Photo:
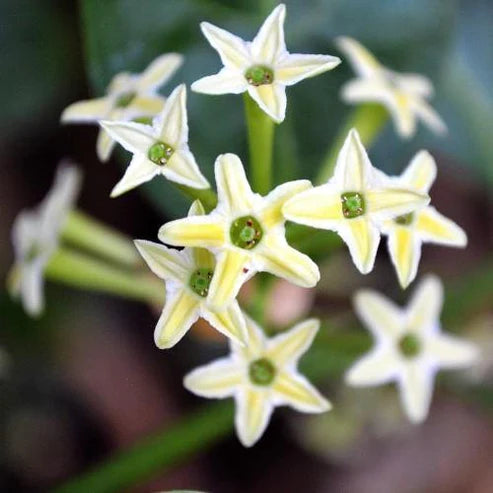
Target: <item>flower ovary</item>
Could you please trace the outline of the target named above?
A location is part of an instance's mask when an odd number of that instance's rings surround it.
[[[357,192],[346,192],[341,195],[342,208],[343,216],[348,219],[355,218],[361,216],[365,213],[365,201],[364,197],[361,193]]]
[[[192,290],[197,294],[202,297],[206,297],[208,294],[210,285],[213,275],[213,271],[208,268],[197,268],[192,274],[189,281],[189,285]]]
[[[250,85],[257,86],[272,84],[274,78],[274,74],[273,70],[268,67],[260,65],[256,65],[249,68],[245,73],[245,77],[247,81]]]
[[[399,350],[402,355],[406,358],[410,359],[416,357],[420,353],[421,349],[421,343],[418,337],[414,334],[410,333],[407,333],[401,337],[398,343]]]
[[[148,157],[150,161],[159,166],[163,166],[167,164],[174,151],[172,147],[165,143],[160,141],[156,141],[148,150]]]
[[[263,235],[263,230],[258,220],[251,216],[243,216],[233,221],[230,228],[230,238],[232,243],[240,248],[249,250],[254,248],[260,241]]]
[[[276,374],[276,370],[274,366],[271,361],[266,358],[261,358],[251,362],[249,366],[249,377],[252,383],[256,385],[263,386],[270,385],[273,381]]]

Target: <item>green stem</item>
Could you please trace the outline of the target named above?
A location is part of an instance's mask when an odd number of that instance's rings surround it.
[[[74,210],[69,215],[62,232],[62,238],[69,243],[82,249],[106,259],[110,260],[128,267],[132,267],[142,264],[141,259],[133,243],[130,239],[118,232],[113,230],[82,212]]]
[[[109,293],[131,299],[162,305],[165,299],[164,290],[164,283],[151,275],[125,271],[107,264],[103,261],[92,258],[86,255],[63,248],[59,248],[53,256],[47,266],[45,272],[46,278],[79,288]]]
[[[210,188],[206,189],[198,189],[175,183],[174,184],[178,190],[179,189],[184,195],[193,200],[199,199],[207,212],[209,212],[215,208],[217,204],[217,196],[215,192]]]
[[[249,147],[249,154],[251,178],[252,186],[255,191],[263,195],[267,194],[272,189],[272,158],[273,150],[274,122],[266,113],[262,111],[254,100],[245,92],[244,99]]]
[[[315,181],[317,185],[327,182],[332,176],[335,167],[338,154],[346,138],[348,133],[352,128],[356,128],[363,144],[367,149],[371,146],[378,136],[389,118],[387,110],[382,105],[372,104],[363,104],[356,107],[349,115],[329,149],[323,162]]]

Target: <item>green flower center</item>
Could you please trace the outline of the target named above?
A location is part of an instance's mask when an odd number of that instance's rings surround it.
[[[133,122],[139,123],[147,125],[152,125],[152,118],[150,117],[144,116],[142,117],[137,117],[133,119]]]
[[[399,216],[394,219],[395,223],[402,226],[408,226],[413,223],[414,217],[414,213],[410,213]]]
[[[115,107],[121,108],[125,108],[129,106],[136,96],[136,93],[132,91],[128,91],[123,93],[117,98],[115,103]]]
[[[202,297],[206,297],[208,293],[210,284],[213,276],[213,271],[208,268],[197,268],[192,274],[189,281],[189,285],[192,290],[197,294]]]
[[[174,151],[172,147],[165,143],[160,141],[156,141],[148,150],[148,157],[150,161],[159,166],[166,165],[168,161],[172,155]]]
[[[411,333],[407,333],[401,337],[398,343],[399,350],[404,357],[409,358],[413,358],[417,356],[421,350],[421,343],[418,337]]]
[[[245,77],[247,81],[250,85],[257,86],[266,85],[272,83],[274,79],[274,74],[273,70],[268,67],[260,65],[256,65],[249,68],[245,73]]]
[[[276,370],[274,366],[271,361],[266,358],[260,358],[250,363],[249,368],[249,377],[252,383],[257,385],[264,386],[270,385],[273,381],[276,374]]]
[[[350,219],[355,218],[361,216],[365,213],[365,201],[364,197],[361,193],[355,192],[346,192],[341,195],[342,209],[343,214],[345,218]]]
[[[230,231],[230,238],[232,243],[240,248],[249,250],[254,248],[260,241],[263,235],[263,231],[259,222],[253,216],[245,216],[238,218],[231,224]]]

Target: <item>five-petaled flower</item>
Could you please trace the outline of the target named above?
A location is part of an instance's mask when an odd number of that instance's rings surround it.
[[[61,119],[62,123],[97,123],[101,120],[126,121],[139,121],[150,122],[153,117],[161,111],[166,99],[157,93],[160,86],[170,79],[182,63],[184,57],[175,53],[160,55],[141,74],[133,74],[126,72],[119,73],[112,80],[108,87],[106,96],[90,100],[77,102],[67,107],[62,114]],[[106,162],[109,158],[115,143],[102,128],[99,133],[96,146],[99,159]]]
[[[285,202],[294,195],[310,187],[310,182],[306,180],[287,182],[277,187],[264,197],[252,192],[240,160],[235,154],[223,154],[218,157],[215,164],[215,175],[218,194],[218,205],[209,215],[189,217],[169,222],[161,227],[158,237],[162,242],[177,246],[204,247],[210,250],[216,255],[217,263],[212,281],[209,288],[208,300],[211,305],[220,308],[230,303],[236,296],[242,284],[257,272],[266,271],[304,287],[312,287],[318,282],[320,275],[317,265],[308,257],[289,246],[285,238],[285,219],[282,214],[281,209]]]
[[[111,197],[116,197],[161,174],[170,180],[194,188],[204,189],[209,187],[208,181],[202,174],[188,146],[188,123],[186,107],[186,87],[182,84],[173,91],[167,100],[161,113],[154,118],[152,126],[131,122],[100,121],[101,126],[128,151],[133,153],[133,157],[124,175],[111,192]]]
[[[384,174],[373,167],[360,140],[357,131],[353,129],[349,133],[339,154],[333,177],[325,184],[302,192],[285,203],[283,213],[287,219],[321,229],[335,230],[348,245],[354,264],[364,275],[372,270],[380,238],[379,221],[394,218],[411,212],[429,203],[429,196],[411,189],[389,183]]]
[[[9,280],[9,289],[14,296],[19,296],[26,311],[32,316],[40,315],[44,307],[44,298],[43,289],[45,268],[58,246],[60,234],[70,211],[77,197],[80,186],[80,174],[76,166],[62,165],[58,169],[53,187],[38,207],[33,210],[20,212],[13,225],[12,238],[15,255],[15,262]]]
[[[187,389],[200,396],[208,398],[219,398],[234,397],[236,403],[235,424],[238,436],[242,444],[247,447],[251,446],[261,437],[267,426],[275,406],[288,405],[300,412],[313,413],[321,413],[331,409],[331,405],[297,370],[297,361],[308,350],[319,328],[319,321],[312,319],[306,320],[286,332],[269,339],[265,337],[262,330],[249,318],[245,316],[249,335],[249,345],[243,348],[231,342],[231,355],[217,360],[194,370],[185,377],[184,384]]]
[[[274,9],[264,22],[252,42],[246,42],[240,38],[224,30],[206,22],[201,23],[201,28],[208,41],[219,54],[224,67],[217,74],[205,77],[193,83],[192,90],[197,92],[216,95],[229,93],[238,94],[248,91],[249,95],[255,100],[261,109],[277,122],[284,121],[286,108],[286,87],[294,84],[306,78],[315,76],[336,67],[341,61],[338,57],[323,55],[291,54],[286,49],[284,38],[284,22],[286,10],[283,3]]]
[[[213,255],[207,250],[200,248],[186,248],[180,251],[168,248],[164,245],[142,240],[136,240],[135,245],[153,272],[158,276],[166,281],[166,302],[155,330],[155,343],[160,348],[171,348],[181,339],[199,317],[206,319],[214,328],[241,345],[246,344],[248,336],[243,315],[237,301],[233,300],[225,309],[216,310],[208,306],[206,300],[211,281],[214,275],[215,261]],[[189,216],[196,216],[205,214],[200,201],[195,201],[189,212]]]
[[[398,383],[403,406],[409,419],[414,422],[421,422],[426,418],[431,400],[435,373],[441,368],[450,369],[466,367],[475,362],[478,357],[478,350],[473,344],[455,337],[441,333],[439,317],[443,302],[443,289],[440,280],[433,276],[427,276],[418,287],[407,309],[401,309],[378,293],[368,290],[360,290],[355,297],[355,308],[358,315],[372,333],[376,340],[375,347],[352,366],[345,375],[347,383],[354,386],[375,386],[394,381]]]
[[[421,253],[421,246],[423,242],[429,242],[458,247],[464,247],[467,243],[467,237],[464,231],[456,224],[441,214],[431,205],[415,211],[384,222],[381,227],[382,233],[388,235],[388,247],[393,264],[397,272],[400,284],[404,289],[410,284],[416,276]],[[412,188],[427,194],[436,177],[436,165],[432,156],[427,151],[419,151],[400,177],[391,179],[402,186]]]
[[[342,90],[342,98],[349,103],[376,102],[385,105],[392,116],[398,133],[402,138],[408,138],[414,135],[416,128],[416,122],[419,118],[438,134],[446,133],[446,126],[436,112],[425,100],[433,95],[433,84],[423,75],[411,73],[398,73],[390,70],[379,63],[371,53],[355,40],[347,37],[341,37],[336,40],[337,45],[348,57],[358,77],[346,83]]]

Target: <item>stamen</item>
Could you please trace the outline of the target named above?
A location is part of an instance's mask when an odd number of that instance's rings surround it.
[[[276,369],[272,362],[266,358],[260,358],[250,363],[249,368],[249,375],[250,381],[254,384],[262,386],[270,385],[273,381],[275,377],[276,373]]]
[[[357,192],[346,192],[341,195],[342,209],[343,214],[345,218],[350,219],[355,218],[361,216],[365,213],[365,202],[364,197],[361,193]]]
[[[261,240],[263,235],[263,231],[259,222],[252,216],[245,216],[238,218],[231,224],[230,231],[230,237],[231,241],[234,245],[247,250],[253,249]]]
[[[165,143],[160,141],[156,141],[148,150],[148,157],[150,161],[159,166],[166,165],[175,150],[172,147]]]
[[[272,84],[274,78],[274,74],[273,70],[268,67],[260,65],[256,65],[249,68],[245,73],[245,77],[247,81],[250,85],[257,86]]]
[[[213,275],[213,271],[208,268],[197,268],[192,274],[189,281],[189,285],[192,290],[197,294],[202,297],[207,297],[210,285]]]

